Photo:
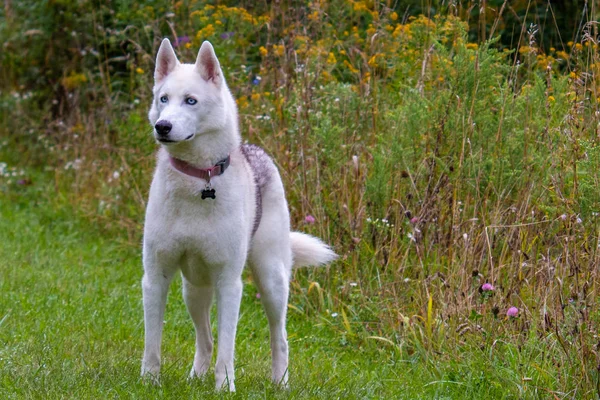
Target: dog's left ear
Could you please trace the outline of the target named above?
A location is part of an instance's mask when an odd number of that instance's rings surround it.
[[[196,69],[204,80],[208,81],[212,81],[219,86],[221,82],[222,73],[219,62],[214,51],[214,49],[210,42],[204,41],[199,51],[195,65]]]

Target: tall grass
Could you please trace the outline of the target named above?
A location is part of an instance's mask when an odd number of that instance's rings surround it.
[[[514,28],[513,48],[503,46],[493,34],[506,27],[501,15],[510,11],[506,2],[497,6],[498,16],[467,25],[464,8],[427,16],[406,16],[388,3],[316,1],[300,6],[291,1],[245,8],[209,5],[194,1],[154,6],[121,3],[114,13],[102,6],[84,20],[76,7],[62,4],[61,18],[70,18],[74,34],[56,33],[78,52],[79,64],[49,52],[44,65],[59,68],[65,61],[68,68],[51,88],[32,85],[29,79],[43,67],[22,73],[23,62],[43,62],[38,49],[25,50],[35,59],[19,58],[16,46],[39,34],[24,31],[26,23],[10,37],[5,28],[16,22],[5,19],[3,77],[25,86],[3,84],[1,97],[3,136],[34,165],[54,168],[56,195],[127,246],[138,246],[155,149],[145,117],[149,102],[154,55],[162,35],[172,39],[182,60],[193,61],[201,40],[212,40],[229,84],[237,100],[244,138],[269,150],[281,171],[290,204],[293,227],[322,236],[343,256],[332,268],[296,272],[293,287],[294,308],[311,318],[327,312],[341,315],[340,336],[356,346],[374,340],[403,354],[418,355],[432,364],[457,361],[463,353],[483,352],[488,358],[536,365],[535,385],[556,394],[568,392],[591,398],[598,385],[598,311],[600,136],[596,5],[586,3],[579,31],[561,47],[544,48],[538,25],[525,23]],[[9,192],[19,179],[7,176],[0,183]],[[518,307],[518,317],[506,316],[510,306]],[[479,42],[472,41],[474,25],[480,30]],[[494,290],[483,291],[483,283],[492,283]],[[545,24],[556,23],[551,12]],[[93,23],[93,30],[78,24]],[[517,358],[506,355],[519,350]]]

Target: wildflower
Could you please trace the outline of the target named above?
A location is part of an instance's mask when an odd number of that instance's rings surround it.
[[[398,14],[396,12],[392,12],[390,15],[390,19],[393,21],[396,21],[398,18]]]
[[[274,52],[277,56],[283,56],[285,53],[285,46],[280,44],[281,45],[273,45],[272,48]]]
[[[566,214],[562,214],[560,217],[561,220],[565,221],[567,219],[567,215]]]
[[[331,314],[331,318],[332,317],[334,318],[338,316],[338,313],[335,312]]]
[[[334,54],[335,53],[329,52],[327,60],[328,65],[329,64],[336,64],[337,62],[337,60]]]
[[[256,298],[259,299],[261,298],[261,294],[260,293],[256,293]]]
[[[548,100],[551,102],[555,102],[555,97],[551,95],[551,96],[548,97]]]
[[[220,35],[221,40],[222,39],[225,40],[230,38],[234,36],[236,34],[233,32],[225,32]]]
[[[145,71],[142,68],[138,67],[139,68],[135,68],[137,69],[135,70],[137,74],[144,74]]]
[[[478,49],[478,44],[476,43],[467,43],[466,46],[467,49],[476,50]]]
[[[176,38],[175,43],[172,45],[175,47],[179,47],[177,46],[183,45],[190,42],[190,39],[188,35],[184,35],[186,36],[181,36]]]
[[[259,51],[260,55],[264,57],[268,54],[268,51],[264,46],[260,46]]]
[[[489,283],[485,283],[481,286],[481,290],[485,292],[488,291],[494,291],[495,289],[493,285]]]
[[[257,76],[253,79],[252,84],[255,85],[259,85],[262,79],[260,76]]]
[[[419,218],[418,217],[414,217],[410,219],[410,223],[413,224],[417,224],[419,222]]]
[[[519,312],[519,309],[516,307],[512,306],[507,310],[506,315],[509,317],[514,317],[518,316]]]
[[[316,221],[315,217],[309,214],[310,215],[306,215],[305,219],[305,223],[310,224],[314,224]]]

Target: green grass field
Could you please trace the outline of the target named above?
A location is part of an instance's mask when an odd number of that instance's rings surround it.
[[[147,385],[138,377],[143,346],[143,317],[140,282],[142,271],[139,246],[131,245],[124,234],[107,235],[79,215],[78,210],[57,202],[51,174],[28,169],[32,184],[4,191],[0,211],[2,278],[0,282],[0,343],[0,394],[2,398],[181,398],[196,395],[200,397],[265,398],[497,398],[589,398],[595,390],[578,381],[576,354],[569,354],[553,333],[541,337],[532,333],[515,341],[514,334],[522,329],[522,321],[498,320],[481,336],[475,334],[455,348],[442,337],[434,348],[415,332],[408,330],[391,339],[370,335],[364,327],[365,323],[379,325],[382,321],[346,317],[343,309],[317,311],[318,304],[328,301],[311,298],[309,286],[329,274],[343,274],[339,263],[326,271],[297,270],[290,301],[288,329],[290,345],[292,379],[289,391],[283,391],[270,384],[270,359],[266,319],[250,278],[246,278],[237,341],[237,394],[227,396],[213,391],[214,379],[211,375],[204,381],[188,381],[187,376],[193,357],[194,332],[180,295],[180,281],[176,280],[171,290],[167,308],[163,346],[163,372],[160,386]],[[363,298],[362,289],[347,282],[346,287],[328,287],[324,289],[331,297],[348,290],[347,297],[357,304],[374,304],[375,299]],[[346,309],[356,313],[377,312],[356,310],[351,303]],[[505,331],[496,336],[494,329]]]
[[[193,395],[224,397],[213,391],[214,379],[211,375],[204,381],[188,381],[187,377],[193,356],[194,331],[180,296],[180,281],[176,281],[171,289],[165,322],[163,375],[159,387],[144,383],[139,376],[141,353],[143,346],[143,317],[140,282],[142,272],[139,247],[122,245],[121,237],[107,237],[77,215],[76,210],[55,207],[51,200],[52,188],[47,183],[48,175],[34,174],[36,184],[32,187],[6,193],[0,209],[0,229],[3,233],[0,257],[2,261],[0,339],[0,394],[2,398],[186,398]],[[455,393],[486,393],[490,390],[477,381],[445,382],[437,380],[435,371],[427,371],[427,360],[418,355],[407,357],[396,346],[374,342],[351,343],[340,332],[340,321],[325,313],[309,317],[298,311],[302,299],[291,298],[288,329],[292,357],[291,372],[293,380],[289,391],[279,390],[270,383],[270,360],[266,320],[252,282],[246,281],[237,342],[237,395],[226,397],[249,398],[339,398],[414,397]]]

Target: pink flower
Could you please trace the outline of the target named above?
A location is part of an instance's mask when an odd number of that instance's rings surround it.
[[[417,224],[419,222],[419,218],[418,217],[414,217],[410,219],[410,223],[413,224]]]
[[[306,215],[305,219],[305,223],[310,224],[314,224],[316,220],[312,215]]]
[[[495,289],[493,285],[489,283],[485,283],[481,286],[481,290],[484,291],[494,291],[494,289]]]
[[[261,294],[260,293],[256,293],[256,298],[259,299],[261,298]]]
[[[511,306],[507,311],[506,315],[509,317],[514,317],[518,316],[519,310],[517,307]]]

